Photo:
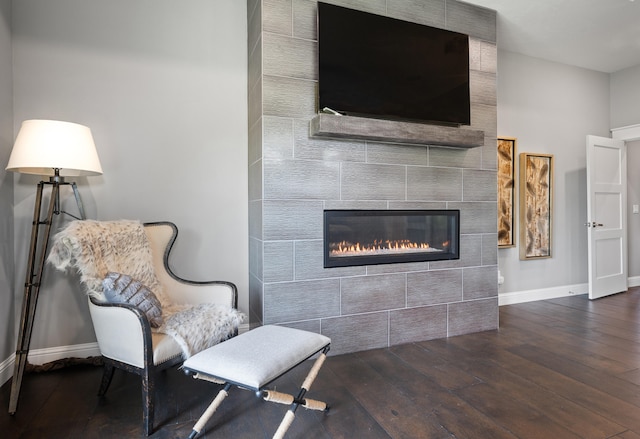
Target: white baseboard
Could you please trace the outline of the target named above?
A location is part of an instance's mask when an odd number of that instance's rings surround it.
[[[85,358],[101,355],[97,342],[82,344],[30,350],[27,358],[29,363],[33,365],[40,365],[67,358]],[[0,363],[0,385],[5,383],[12,378],[15,364],[15,354]]]
[[[0,363],[0,385],[2,385],[11,379],[13,374],[13,370],[15,362],[15,356],[11,356]]]
[[[562,286],[543,289],[531,290],[503,293],[499,293],[499,306],[505,305],[530,302],[533,301],[550,299],[582,294],[588,294],[588,284],[579,284]],[[635,287],[640,286],[640,276],[628,277],[628,287]]]
[[[504,293],[499,294],[499,306],[543,300],[589,293],[588,292],[588,284],[576,284],[574,285],[570,285],[541,289],[520,291]]]
[[[40,365],[66,358],[86,358],[101,355],[97,342],[83,344],[46,348],[34,350],[30,350],[28,356],[28,362],[33,365]]]
[[[628,286],[631,287],[635,287],[640,286],[640,276],[634,276],[636,277],[632,277],[628,278]]]

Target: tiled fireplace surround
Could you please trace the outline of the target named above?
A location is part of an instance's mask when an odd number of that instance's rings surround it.
[[[442,147],[395,144],[352,139],[338,140],[310,138],[309,124],[316,114],[317,61],[316,0],[248,0],[249,104],[249,176],[250,307],[251,325],[281,324],[322,333],[332,338],[332,354],[337,354],[493,329],[498,327],[496,201],[496,12],[453,0],[332,0],[334,4],[470,34],[471,129],[484,131],[484,146],[472,148]],[[324,269],[323,264],[323,209],[459,209],[461,213],[460,260]]]

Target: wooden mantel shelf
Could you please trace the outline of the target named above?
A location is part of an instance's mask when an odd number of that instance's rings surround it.
[[[463,148],[470,148],[484,145],[484,131],[468,129],[409,122],[374,119],[350,116],[343,116],[320,113],[310,121],[310,136],[316,138],[330,138],[367,140],[381,142],[423,145],[430,145],[447,146]]]

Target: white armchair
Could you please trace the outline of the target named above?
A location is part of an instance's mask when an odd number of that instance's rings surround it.
[[[158,371],[180,364],[188,357],[212,345],[236,335],[243,315],[237,311],[237,288],[233,283],[224,281],[199,282],[182,279],[173,273],[169,265],[169,255],[178,233],[177,227],[169,221],[143,224],[144,235],[140,231],[141,223],[125,222],[76,221],[55,236],[49,259],[59,270],[74,266],[78,271],[89,298],[89,308],[98,344],[104,359],[104,372],[98,395],[103,396],[109,386],[116,367],[140,375],[142,379],[143,419],[145,434],[151,434],[154,422],[155,376]],[[128,303],[106,303],[101,290],[102,282],[107,272],[119,272],[137,278],[158,295],[163,309],[164,325],[153,329],[143,310]],[[119,230],[111,237],[104,228],[115,224],[119,226],[125,223],[125,232]],[[179,316],[186,313],[186,320],[201,319],[197,327],[191,328]],[[143,249],[126,247],[137,239],[143,243]],[[126,234],[130,228],[133,233],[130,239]],[[143,255],[131,258],[133,252]],[[84,237],[87,227],[90,232]]]

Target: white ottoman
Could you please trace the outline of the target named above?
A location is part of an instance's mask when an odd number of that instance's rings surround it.
[[[184,362],[184,370],[195,378],[224,384],[224,387],[195,425],[189,439],[195,438],[228,394],[231,387],[235,386],[253,390],[266,400],[291,405],[273,438],[282,438],[293,421],[296,409],[301,405],[306,408],[317,410],[329,410],[324,402],[304,398],[323,363],[332,341],[327,337],[316,333],[278,326],[266,325],[250,331],[216,345],[191,357]],[[320,353],[296,396],[273,391],[265,390],[265,386],[317,353]]]

